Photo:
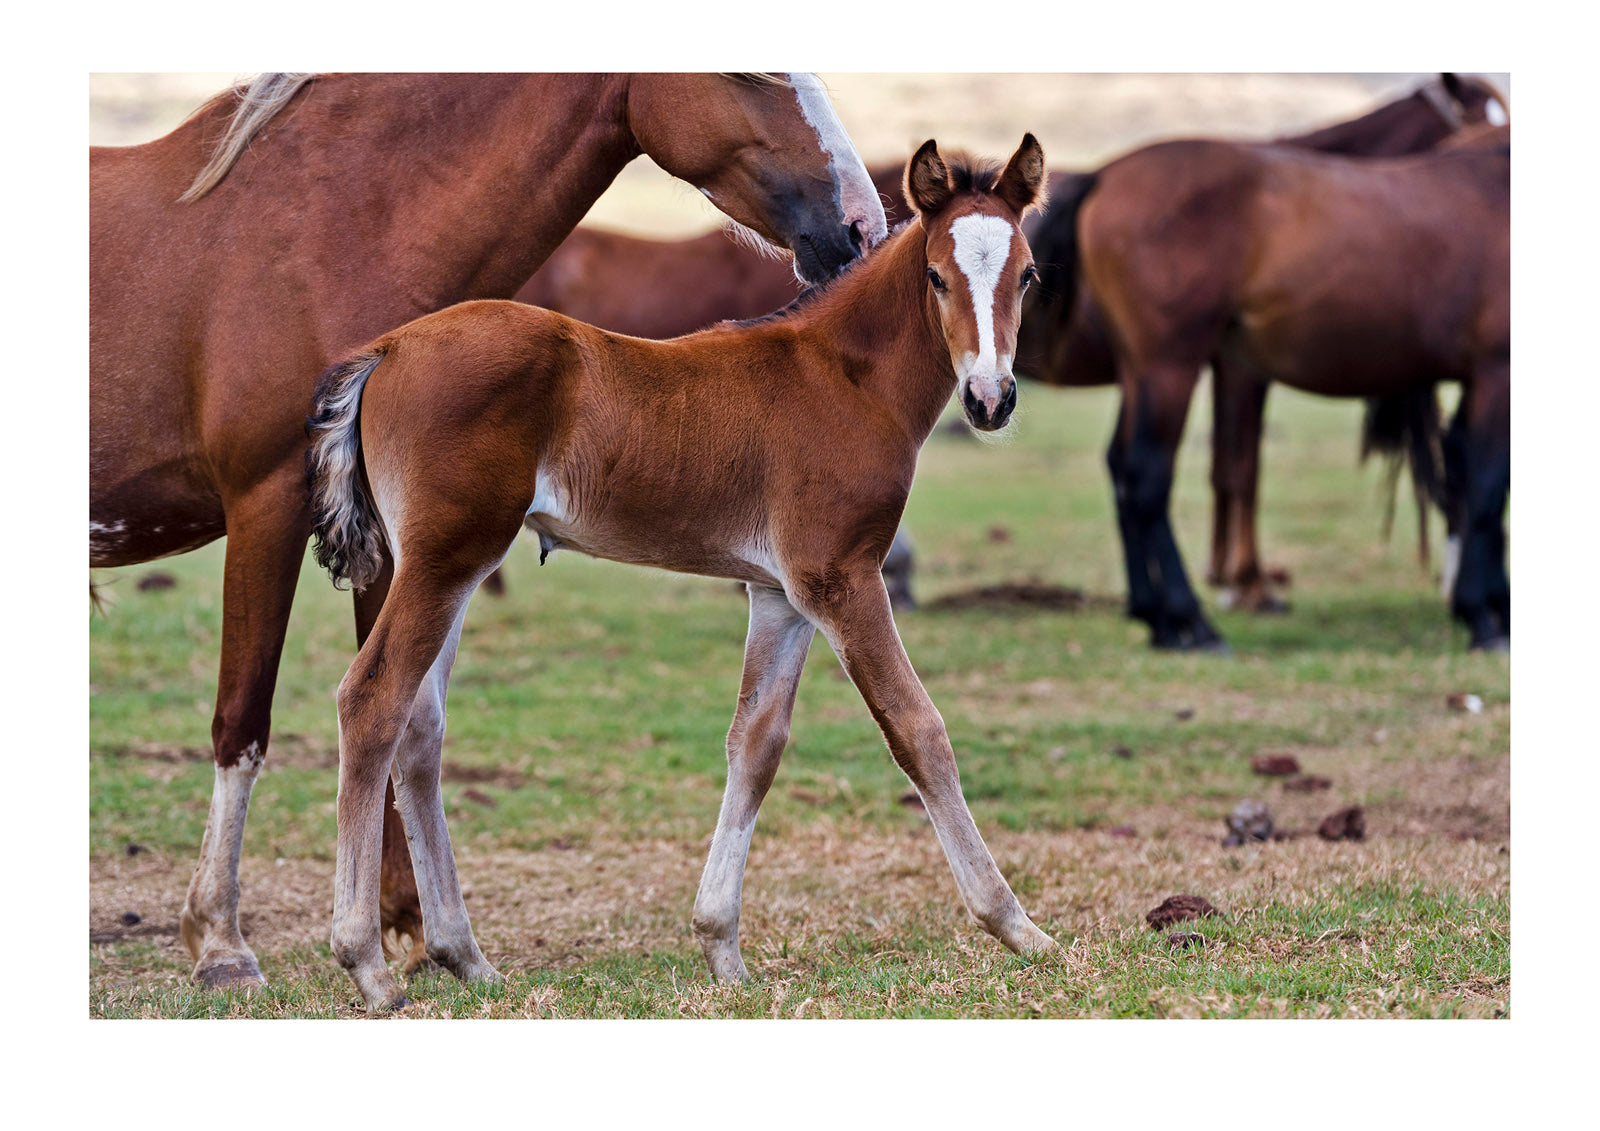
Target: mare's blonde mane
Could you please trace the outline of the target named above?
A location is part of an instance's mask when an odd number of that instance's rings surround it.
[[[256,135],[306,84],[317,76],[313,73],[266,73],[240,83],[206,103],[197,114],[215,105],[220,99],[232,97],[238,102],[226,131],[207,162],[188,189],[178,198],[182,202],[191,202],[199,199],[221,182]]]

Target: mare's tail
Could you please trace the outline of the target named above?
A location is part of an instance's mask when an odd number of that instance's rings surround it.
[[[1445,506],[1445,493],[1441,414],[1436,385],[1429,382],[1367,399],[1362,434],[1361,459],[1378,452],[1388,460],[1388,495],[1383,530],[1386,539],[1392,530],[1401,464],[1408,461],[1419,515],[1419,557],[1425,566],[1429,559],[1427,514],[1429,503]]]
[[[1072,175],[1056,193],[1030,241],[1040,279],[1034,290],[1037,294],[1035,301],[1053,325],[1066,325],[1072,317],[1076,296],[1079,250],[1077,222],[1082,205],[1097,184],[1098,172]]]
[[[359,424],[364,385],[385,354],[381,345],[353,356],[329,368],[320,378],[306,430],[312,441],[307,456],[307,476],[312,498],[316,560],[331,573],[335,586],[363,589],[381,574],[387,538],[364,477]]]

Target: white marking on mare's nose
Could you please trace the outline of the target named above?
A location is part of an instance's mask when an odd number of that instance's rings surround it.
[[[999,377],[996,352],[994,305],[995,292],[1011,253],[1013,227],[1000,217],[975,214],[959,217],[952,225],[955,262],[966,277],[976,320],[979,346],[977,358],[968,371],[969,375]]]
[[[882,202],[851,139],[838,118],[824,87],[814,73],[790,73],[789,78],[804,118],[814,131],[822,149],[830,155],[830,170],[840,196],[839,201],[846,226],[859,222],[869,247],[881,242],[887,236],[887,221]]]
[[[1486,104],[1485,112],[1487,122],[1492,126],[1498,127],[1508,124],[1508,114],[1503,104],[1496,98],[1491,97]]]

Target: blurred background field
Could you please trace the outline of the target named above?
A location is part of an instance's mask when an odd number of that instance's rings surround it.
[[[1509,1010],[1509,659],[1468,653],[1431,576],[1416,565],[1413,517],[1403,504],[1392,542],[1380,542],[1381,471],[1356,464],[1360,405],[1273,390],[1264,449],[1261,533],[1266,560],[1293,572],[1292,613],[1273,619],[1218,612],[1233,657],[1154,655],[1121,612],[1122,568],[1103,453],[1116,406],[1113,390],[1061,391],[1025,382],[1011,434],[988,444],[940,429],[926,447],[905,523],[919,550],[918,595],[926,603],[991,584],[1038,583],[1082,591],[1077,608],[928,608],[898,617],[909,654],[947,720],[975,816],[1027,908],[1069,948],[1060,961],[1029,965],[1007,955],[966,918],[925,819],[825,643],[815,644],[795,713],[794,738],[755,837],[745,897],[744,953],[757,980],[746,988],[709,987],[687,924],[723,778],[722,741],[737,690],[746,604],[734,584],[616,566],[518,544],[507,563],[508,597],[474,599],[451,695],[445,793],[469,904],[487,953],[512,979],[502,991],[470,992],[432,978],[414,997],[424,1015],[1001,1015],[1504,1016]],[[175,924],[203,829],[211,782],[209,736],[219,640],[222,544],[178,558],[103,574],[110,609],[90,619],[90,1011],[97,1016],[350,1014],[355,995],[327,953],[337,738],[331,694],[353,652],[349,602],[307,561],[289,631],[269,753],[245,838],[243,924],[273,988],[246,1000],[195,991]],[[1424,75],[824,75],[866,161],[899,159],[924,137],[1000,155],[1032,128],[1057,167],[1093,166],[1141,142],[1172,135],[1271,136],[1355,115],[1414,86]],[[127,145],[161,134],[233,75],[91,76],[91,141]],[[697,194],[637,161],[595,208],[590,220],[654,236],[691,234],[719,222]],[[1189,563],[1203,563],[1209,532],[1209,396],[1200,390],[1182,451],[1172,513]],[[1206,895],[1226,913],[1202,926],[1212,945],[1178,952],[1141,916],[1178,890]],[[1293,841],[1227,849],[1222,817],[1242,798],[1266,800]],[[1286,752],[1332,786],[1300,794],[1250,772],[1251,757]],[[1322,815],[1347,804],[1365,808],[1367,841],[1324,843],[1312,831]],[[1482,697],[1482,714],[1449,706],[1462,691]]]

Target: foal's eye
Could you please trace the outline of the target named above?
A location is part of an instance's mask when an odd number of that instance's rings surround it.
[[[1036,267],[1031,264],[1023,272],[1021,278],[1021,286],[1025,288],[1037,281],[1039,276]]]
[[[937,292],[943,293],[946,289],[946,285],[939,273],[934,268],[928,267],[927,276],[930,283]]]

